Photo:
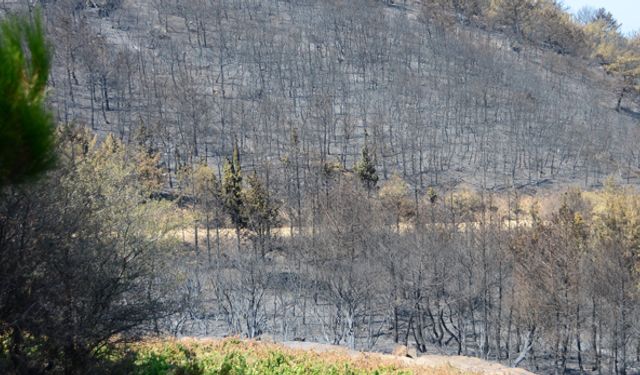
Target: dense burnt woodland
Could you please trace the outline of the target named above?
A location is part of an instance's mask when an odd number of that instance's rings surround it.
[[[327,2],[305,1],[195,1],[178,2],[160,1],[106,2],[101,8],[93,8],[90,1],[45,1],[45,15],[56,52],[50,99],[61,122],[82,124],[101,132],[110,132],[129,143],[140,129],[150,136],[149,143],[161,156],[169,175],[202,159],[219,170],[237,140],[246,168],[289,178],[284,162],[295,148],[303,180],[313,166],[338,162],[345,170],[353,167],[366,140],[384,179],[396,172],[421,191],[431,185],[454,184],[465,181],[479,187],[503,187],[550,180],[583,181],[587,186],[601,182],[606,176],[617,173],[634,181],[639,164],[637,120],[614,111],[620,82],[605,77],[601,69],[589,69],[584,59],[539,47],[501,33],[456,25],[443,25],[430,19],[431,9],[392,7],[376,1]],[[302,195],[309,184],[300,183]]]
[[[640,162],[637,146],[640,136],[633,76],[614,74],[592,58],[587,44],[574,35],[537,28],[525,14],[497,26],[481,20],[477,13],[446,13],[417,2],[335,1],[61,1],[42,1],[43,18],[55,51],[48,100],[61,126],[58,166],[42,185],[5,188],[0,214],[0,249],[10,262],[2,263],[1,326],[12,371],[52,370],[59,359],[68,373],[86,368],[86,358],[108,343],[147,334],[271,336],[275,340],[303,339],[344,345],[361,350],[386,350],[401,342],[422,352],[474,355],[544,372],[634,373],[640,365],[639,285],[640,197],[635,190]],[[34,359],[27,348],[40,337],[47,362]],[[5,1],[7,13],[29,6]]]

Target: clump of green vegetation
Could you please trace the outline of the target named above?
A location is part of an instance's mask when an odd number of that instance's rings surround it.
[[[225,375],[274,374],[336,374],[411,374],[408,370],[403,370],[391,365],[384,365],[377,368],[369,368],[351,362],[344,358],[336,358],[330,355],[331,360],[324,359],[312,353],[295,352],[287,352],[286,349],[273,346],[266,346],[234,339],[229,339],[219,343],[211,342],[204,343],[190,342],[164,342],[152,344],[143,344],[136,347],[135,374],[142,375],[157,375],[170,374],[193,375],[218,374]]]
[[[44,106],[51,56],[50,51],[39,15],[35,16],[32,23],[25,18],[11,17],[0,22],[0,97],[0,186],[16,183],[35,177],[51,167],[54,160],[54,143],[52,115]]]
[[[133,354],[133,373],[139,375],[214,375],[259,375],[328,374],[339,375],[376,374],[405,374],[424,373],[438,375],[462,374],[461,372],[450,367],[417,371],[398,362],[384,361],[377,357],[351,357],[345,352],[335,352],[319,353],[284,348],[276,345],[233,339],[218,341],[200,341],[190,340],[150,342],[136,345],[130,349]]]

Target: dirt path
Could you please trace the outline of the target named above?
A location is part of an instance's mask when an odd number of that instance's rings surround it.
[[[510,368],[500,364],[483,360],[475,357],[434,355],[422,355],[415,359],[384,354],[353,351],[343,347],[325,344],[306,342],[300,342],[288,341],[280,344],[292,349],[312,351],[317,353],[336,352],[346,353],[354,357],[365,356],[370,358],[375,357],[385,360],[398,360],[412,368],[422,368],[439,367],[448,365],[460,370],[474,372],[481,374],[512,375],[535,375],[527,370],[519,368]]]
[[[520,368],[510,368],[498,363],[486,361],[475,357],[455,356],[425,355],[414,359],[406,358],[405,361],[412,361],[417,364],[427,366],[439,366],[448,364],[463,371],[472,371],[487,374],[514,375],[533,375],[533,373]]]
[[[195,243],[195,231],[191,226],[170,231],[169,236],[179,239],[191,244]],[[527,228],[532,226],[531,220],[502,220],[502,228],[506,230],[517,228]],[[272,228],[271,233],[274,237],[289,238],[294,234],[299,234],[297,228],[293,228],[286,226],[280,227]],[[480,222],[462,222],[455,225],[457,231],[462,232],[476,230],[481,230],[482,226]],[[219,235],[222,240],[235,240],[236,232],[234,228],[219,228]],[[414,229],[414,225],[410,223],[400,223],[400,233],[408,233]],[[440,229],[453,229],[452,224],[442,223],[425,224],[426,227],[434,226]],[[198,227],[198,233],[201,245],[204,244],[206,236],[206,227]],[[310,235],[312,232],[311,227],[305,227],[301,230],[303,235]],[[210,228],[210,237],[215,240],[215,228]],[[395,230],[395,225],[389,227]]]

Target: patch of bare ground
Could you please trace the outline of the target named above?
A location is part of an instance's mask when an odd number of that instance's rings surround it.
[[[308,351],[320,354],[327,353],[331,353],[341,355],[347,355],[353,358],[357,361],[361,360],[366,361],[379,361],[382,363],[393,362],[399,362],[405,367],[417,374],[431,374],[434,368],[450,367],[465,373],[508,375],[532,375],[533,373],[520,368],[510,368],[498,363],[483,360],[475,357],[457,356],[435,355],[423,355],[413,358],[386,354],[356,351],[333,345],[308,342],[288,341],[281,344],[290,349]]]

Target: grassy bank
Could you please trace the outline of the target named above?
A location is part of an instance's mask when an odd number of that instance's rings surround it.
[[[414,366],[399,359],[396,360],[377,355],[361,355],[353,356],[343,351],[317,353],[310,351],[289,349],[273,344],[245,341],[231,338],[223,340],[191,340],[147,342],[130,347],[126,355],[130,360],[129,371],[139,375],[179,374],[184,375],[217,374],[234,374],[238,375],[251,374],[284,374],[409,374],[460,375],[468,374],[448,366],[433,368]]]

